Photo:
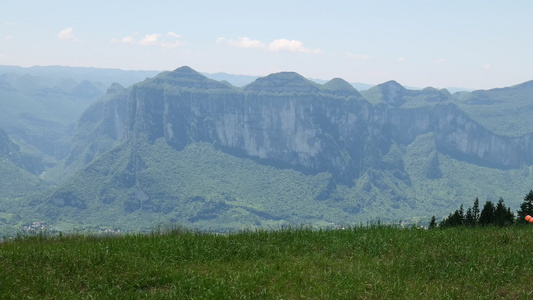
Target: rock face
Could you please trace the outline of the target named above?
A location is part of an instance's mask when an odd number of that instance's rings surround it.
[[[99,153],[106,152],[116,140],[146,138],[151,141],[162,138],[178,151],[191,142],[206,141],[232,154],[253,158],[275,166],[292,168],[311,173],[330,171],[337,180],[349,182],[360,176],[365,169],[379,165],[393,143],[406,145],[414,141],[417,136],[432,132],[439,152],[478,164],[502,168],[514,168],[524,163],[533,164],[533,136],[529,134],[519,137],[506,137],[493,134],[475,122],[448,100],[452,97],[448,92],[430,88],[419,91],[408,90],[395,82],[387,82],[370,90],[381,101],[374,106],[342,79],[335,79],[323,85],[316,84],[295,73],[279,73],[260,78],[241,89],[209,79],[186,66],[171,72],[166,72],[126,89],[116,86],[109,90],[105,98],[86,111],[79,121],[76,140],[93,142],[77,143],[69,161],[74,161],[80,153],[85,153],[84,164],[88,164]],[[422,100],[431,104],[411,108],[407,105]]]

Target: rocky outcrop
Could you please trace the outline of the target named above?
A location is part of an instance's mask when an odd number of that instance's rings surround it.
[[[393,143],[408,145],[420,135],[432,132],[438,151],[475,163],[505,168],[519,167],[522,163],[533,164],[533,138],[529,135],[514,138],[495,135],[475,122],[448,100],[452,97],[447,91],[430,88],[419,91],[408,90],[393,81],[377,86],[371,91],[379,103],[373,105],[342,79],[335,79],[323,85],[316,84],[295,73],[288,72],[273,74],[259,79],[241,89],[209,79],[186,66],[171,72],[166,72],[126,89],[116,87],[110,90],[104,100],[92,106],[82,117],[78,125],[78,140],[97,140],[98,136],[106,135],[106,141],[81,146],[72,153],[93,149],[85,163],[112,146],[111,140],[146,138],[151,141],[161,138],[176,149],[181,150],[189,143],[197,141],[210,142],[231,153],[256,159],[276,166],[293,168],[311,173],[329,171],[339,180],[352,181],[366,169],[378,165]]]

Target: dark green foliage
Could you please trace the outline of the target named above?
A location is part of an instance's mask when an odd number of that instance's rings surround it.
[[[480,214],[476,213],[479,211],[479,200],[477,197],[474,202],[473,208],[468,208],[465,215],[462,204],[459,209],[452,213],[439,224],[440,227],[454,227],[462,225],[472,226],[481,225],[495,225],[502,226],[513,225],[515,217],[510,208],[505,206],[503,198],[500,198],[496,206],[490,201],[486,202]]]
[[[479,220],[480,214],[479,204],[479,200],[476,196],[476,198],[473,205],[472,210],[472,215],[475,222],[477,222]]]
[[[502,226],[509,225],[513,224],[515,216],[514,215],[510,210],[510,208],[507,208],[504,204],[504,199],[500,197],[499,201],[498,202],[494,211],[494,223],[499,226]]]
[[[473,211],[472,208],[468,208],[464,220],[464,224],[470,226],[475,226],[476,224],[477,219],[475,217],[472,211]]]
[[[433,215],[429,224],[428,229],[433,229],[437,227],[436,219],[434,215]]]
[[[533,215],[533,190],[530,190],[526,196],[525,195],[524,200],[525,201],[520,204],[520,208],[517,213],[517,222],[525,224],[526,222],[525,217],[528,215]]]
[[[453,213],[452,213],[439,224],[440,227],[454,227],[459,226],[465,224],[465,217],[463,211],[463,205],[461,205],[459,210],[457,210]]]
[[[495,213],[494,215],[495,209],[494,205],[491,201],[487,201],[484,206],[480,214],[480,216],[479,221],[480,225],[485,225],[494,224],[495,222]]]

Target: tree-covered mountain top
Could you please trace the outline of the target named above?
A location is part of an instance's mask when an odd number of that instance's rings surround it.
[[[486,128],[500,135],[515,136],[519,136],[533,132],[533,118],[529,117],[533,114],[533,80],[509,87],[475,91],[468,93],[464,93],[456,94],[454,100],[462,110]]]
[[[151,79],[149,79],[145,82],[154,83],[158,85],[163,84],[167,84],[179,88],[191,88],[204,90],[207,89],[231,89],[232,87],[230,84],[214,80],[207,77],[187,66],[184,66],[170,72],[163,72]]]
[[[106,94],[114,94],[124,90],[126,89],[120,84],[115,82],[107,89]]]
[[[276,92],[280,93],[289,92],[320,92],[320,85],[317,84],[294,72],[280,72],[256,79],[255,81],[247,85],[243,89],[246,91],[253,91]]]
[[[336,94],[340,94],[345,96],[354,95],[361,97],[360,96],[359,92],[349,83],[343,79],[341,78],[335,78],[331,80],[322,85],[322,88],[328,91],[332,92]]]
[[[313,93],[324,92],[338,94],[344,96],[360,96],[357,90],[347,82],[340,78],[335,78],[323,85],[321,85],[307,79],[298,73],[292,72],[281,72],[258,78],[253,82],[240,89],[241,91],[270,92],[277,93],[296,92]],[[166,84],[176,88],[192,88],[200,90],[230,90],[228,89],[240,90],[225,81],[217,81],[207,77],[187,66],[183,66],[171,72],[163,72],[153,78],[140,83],[141,85],[154,84],[159,85]]]
[[[189,67],[185,66],[170,72],[164,72],[152,78],[139,83],[139,85],[146,86],[151,84],[172,86],[176,88],[193,88],[199,90],[217,90],[272,93],[326,93],[344,97],[354,96],[358,98],[363,98],[374,105],[383,104],[395,108],[409,109],[423,107],[431,107],[439,103],[448,102],[456,104],[472,118],[486,128],[498,134],[509,136],[520,136],[531,132],[530,128],[533,128],[533,119],[527,117],[533,112],[533,101],[531,101],[533,93],[533,81],[520,84],[511,87],[452,94],[445,89],[440,90],[430,87],[419,90],[410,89],[393,80],[380,84],[360,93],[347,82],[340,78],[333,79],[321,85],[310,80],[295,72],[281,72],[258,78],[253,82],[241,88],[236,87],[224,81],[216,81],[205,76]]]
[[[72,87],[71,93],[83,99],[95,99],[101,96],[103,91],[102,87],[97,84],[87,80],[85,80],[76,85],[73,89]]]
[[[523,98],[529,99],[533,98],[532,92],[533,90],[533,80],[508,87],[491,89],[487,90],[479,90],[473,91],[469,93],[462,93],[457,96],[458,100],[466,102],[467,104],[478,105],[496,104],[502,102],[517,101],[514,99],[523,100]]]
[[[362,95],[370,102],[375,105],[381,103],[386,103],[391,106],[397,108],[412,108],[424,106],[429,106],[452,99],[453,97],[446,89],[440,90],[430,87],[425,88],[421,90],[412,90],[404,87],[396,81],[391,80],[373,87],[368,90],[362,92]]]
[[[528,89],[533,88],[533,80],[532,80],[519,84],[513,86],[510,88],[517,89]]]

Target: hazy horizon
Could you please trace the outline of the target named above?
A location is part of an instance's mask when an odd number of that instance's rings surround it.
[[[186,65],[200,72],[258,76],[284,71],[294,71],[306,77],[326,80],[337,77],[353,82],[376,85],[393,79],[405,86],[447,88],[488,89],[515,85],[533,79],[533,61],[528,59],[529,49],[533,48],[533,39],[529,38],[533,20],[528,13],[533,6],[530,1],[425,1],[421,2],[373,1],[273,1],[265,2],[245,1],[157,1],[134,3],[123,1],[78,1],[72,4],[56,0],[47,2],[35,1],[6,2],[0,16],[3,21],[0,25],[0,64],[30,67],[35,65],[107,68],[127,70],[170,70]]]

